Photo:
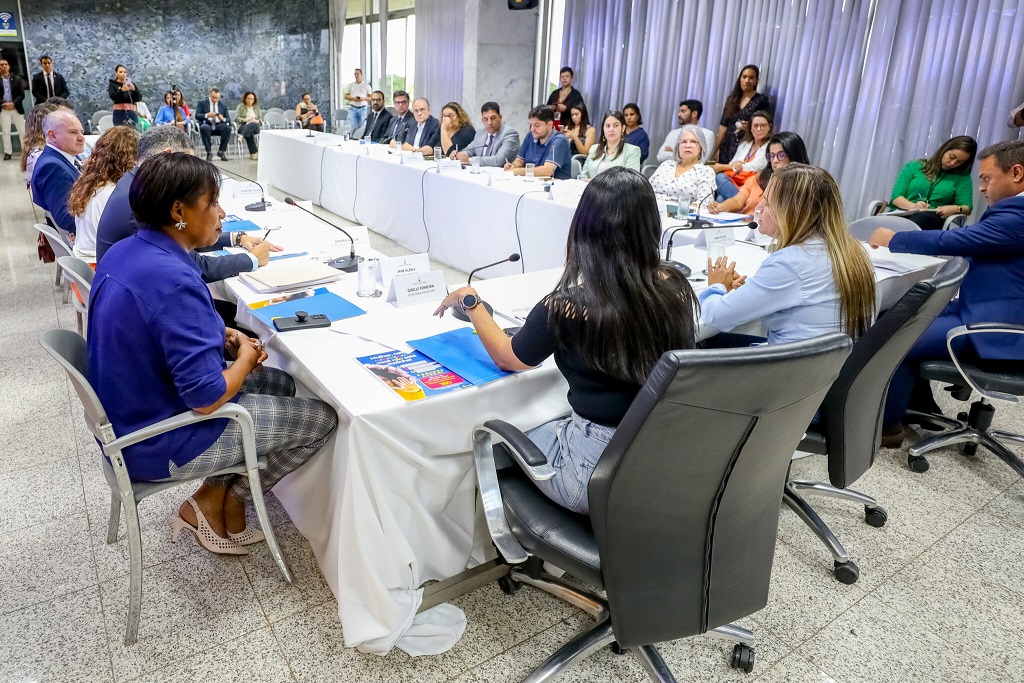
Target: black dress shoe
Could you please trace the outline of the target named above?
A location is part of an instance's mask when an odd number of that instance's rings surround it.
[[[224,161],[228,161],[228,158],[225,152],[219,152],[218,155],[219,158]]]
[[[10,160],[12,159],[12,155],[10,154],[4,154],[3,160]]]
[[[206,155],[206,160],[208,161],[212,161],[213,156],[211,152],[210,154],[209,151]]]

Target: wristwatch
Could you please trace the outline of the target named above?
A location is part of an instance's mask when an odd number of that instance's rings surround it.
[[[464,311],[467,311],[475,307],[480,303],[479,299],[476,295],[472,294],[467,294],[461,299],[461,304]]]

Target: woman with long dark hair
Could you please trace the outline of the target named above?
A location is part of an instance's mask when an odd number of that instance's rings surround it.
[[[717,150],[719,163],[728,164],[732,159],[740,142],[748,130],[753,113],[762,110],[769,110],[770,104],[767,96],[757,92],[760,72],[757,65],[749,64],[743,67],[725,103],[715,145]]]
[[[616,428],[661,355],[668,350],[695,348],[698,308],[692,287],[678,270],[662,265],[660,252],[661,222],[656,198],[650,184],[639,172],[617,166],[598,175],[585,189],[570,226],[565,270],[556,288],[533,308],[521,330],[509,339],[486,310],[473,287],[463,287],[449,294],[436,311],[437,316],[456,305],[466,311],[490,356],[499,367],[508,370],[528,370],[552,355],[569,385],[568,399],[573,414],[532,429],[527,435],[544,452],[557,475],[537,485],[550,499],[578,513],[589,513],[587,486],[592,472]]]
[[[717,214],[722,212],[752,214],[759,203],[771,177],[774,172],[793,163],[810,164],[804,143],[797,133],[783,131],[771,137],[767,144],[767,158],[770,163],[758,173],[749,177],[736,195],[722,202],[710,202],[707,206],[708,213]]]
[[[641,167],[641,153],[639,148],[624,141],[624,135],[626,126],[623,112],[609,111],[604,116],[601,135],[599,141],[592,148],[582,168],[582,175],[592,178],[603,171],[616,166],[622,166],[639,171]]]
[[[956,214],[970,215],[973,208],[973,187],[971,173],[977,149],[977,142],[969,136],[956,136],[946,142],[928,159],[917,159],[906,164],[894,185],[889,210],[911,211],[905,216],[923,229],[942,229],[945,219]]]
[[[598,131],[591,124],[587,107],[581,102],[570,109],[570,122],[563,124],[562,131],[570,140],[570,150],[573,155],[579,154],[588,155],[591,148],[595,143]]]
[[[625,138],[626,142],[639,148],[641,153],[641,164],[649,157],[650,143],[649,136],[642,126],[643,122],[641,113],[636,103],[629,103],[624,106],[622,111],[626,122]]]
[[[137,103],[142,100],[142,95],[128,74],[125,66],[118,64],[115,68],[115,75],[108,83],[108,95],[113,103],[112,109],[113,125],[119,125],[126,124],[134,126],[138,123]]]
[[[154,121],[154,125],[173,125],[178,128],[183,130],[187,129],[189,118],[189,113],[184,105],[184,101],[179,91],[168,91],[164,97],[165,104],[160,107]]]

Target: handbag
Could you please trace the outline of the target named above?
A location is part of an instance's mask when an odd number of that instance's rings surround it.
[[[37,243],[37,250],[38,258],[44,263],[54,263],[56,259],[56,256],[45,235],[39,232]]]

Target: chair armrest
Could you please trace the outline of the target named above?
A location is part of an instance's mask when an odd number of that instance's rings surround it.
[[[529,555],[514,536],[505,517],[504,508],[493,454],[492,433],[488,428],[478,428],[473,433],[474,462],[485,518],[492,541],[500,554],[509,563],[518,564],[526,561]]]
[[[879,200],[874,200],[868,203],[867,216],[874,216],[882,212],[886,206],[886,202]]]
[[[991,322],[992,323],[980,323],[955,327],[947,332],[947,349],[955,366],[968,385],[982,396],[990,400],[1001,400],[1013,403],[1019,403],[1019,398],[1014,395],[996,391],[984,391],[974,383],[968,373],[964,371],[958,358],[952,347],[952,342],[959,337],[993,333],[998,334],[1013,334],[1024,335],[1024,326],[1015,324]]]
[[[966,223],[967,216],[960,214],[955,214],[948,217],[943,224],[943,230],[948,230],[962,227]]]
[[[193,411],[177,415],[103,444],[104,453],[112,459],[127,447],[161,434],[189,425],[213,419],[229,419],[238,422],[242,432],[242,442],[246,468],[251,470],[259,467],[255,447],[255,429],[251,416],[245,408],[234,403],[227,403],[208,415],[202,415]],[[104,434],[110,429],[109,425],[102,425],[99,430]]]
[[[540,481],[552,478],[556,471],[548,464],[546,456],[539,449],[523,432],[513,425],[501,420],[491,420],[484,423],[483,427],[479,428],[488,430],[506,442],[510,451],[521,468],[535,481]]]

